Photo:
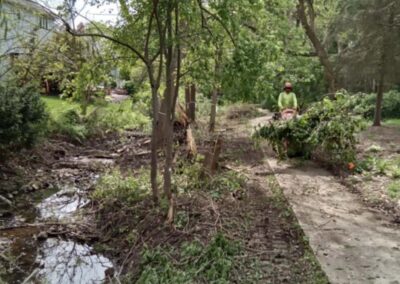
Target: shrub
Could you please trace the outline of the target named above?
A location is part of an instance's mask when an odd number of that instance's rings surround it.
[[[129,95],[134,95],[137,91],[137,87],[135,83],[136,82],[130,81],[126,81],[123,88],[127,91]]]
[[[396,181],[393,182],[388,185],[387,191],[388,189],[388,194],[391,199],[398,199],[400,196],[400,182]]]
[[[96,188],[92,195],[93,199],[101,201],[106,200],[111,200],[115,199],[124,203],[128,205],[133,204],[141,200],[145,197],[149,195],[151,187],[149,183],[149,174],[146,172],[141,173],[136,177],[127,175],[123,176],[119,170],[114,170],[102,176],[96,185]]]
[[[116,88],[117,86],[117,82],[113,80],[110,82],[110,87],[112,88]]]
[[[267,109],[271,111],[277,111],[278,109],[277,98],[276,98],[272,95],[268,94],[270,95],[267,95],[264,101],[262,101],[261,106],[263,109]]]
[[[305,114],[299,118],[288,121],[281,121],[263,126],[256,132],[256,136],[266,138],[282,159],[287,155],[295,154],[308,158],[312,155],[319,153],[323,155],[325,161],[331,164],[344,164],[355,160],[355,149],[356,141],[355,134],[363,128],[362,119],[352,113],[352,98],[344,94],[338,94],[335,100],[324,99],[323,101],[313,104]],[[287,150],[284,145],[284,141],[288,142],[289,146]]]
[[[208,191],[211,196],[215,199],[219,199],[226,194],[230,193],[234,195],[239,195],[245,187],[246,180],[244,176],[234,171],[224,171],[220,172],[214,176],[207,178],[202,178],[203,168],[201,163],[196,163],[192,164],[186,163],[182,163],[176,167],[176,172],[174,176],[174,184],[178,192],[189,192],[198,190],[199,192]]]
[[[32,145],[38,136],[42,133],[44,123],[47,117],[44,105],[40,99],[38,89],[32,85],[19,86],[12,84],[7,85],[0,85],[0,150],[14,150],[23,147]]]
[[[57,134],[65,135],[72,139],[80,142],[84,139],[94,136],[101,135],[108,132],[121,131],[125,129],[145,129],[149,124],[149,118],[140,112],[138,111],[132,110],[132,102],[127,101],[117,104],[105,104],[104,106],[90,107],[87,115],[81,115],[79,112],[79,104],[70,103],[60,100],[54,102],[47,99],[50,113],[52,114],[49,127],[48,126],[49,132]],[[65,110],[60,109],[60,105],[64,106]],[[52,110],[57,109],[57,114]]]
[[[368,94],[358,93],[353,96],[354,100],[352,101],[354,108],[355,112],[360,114],[369,119],[373,118],[375,112],[376,94]],[[400,110],[400,92],[396,91],[395,89],[384,94],[382,106],[382,118],[385,119],[392,118],[396,118],[400,117],[399,108]]]

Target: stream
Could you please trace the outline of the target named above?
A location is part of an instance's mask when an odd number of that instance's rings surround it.
[[[23,194],[14,200],[14,205],[9,214],[3,214],[0,218],[0,283],[60,283],[64,284],[73,283],[103,283],[107,270],[113,268],[112,261],[103,255],[96,253],[91,245],[73,240],[49,235],[44,231],[34,224],[53,223],[69,223],[88,222],[87,218],[80,213],[80,209],[89,204],[88,189],[95,183],[99,176],[96,172],[85,168],[85,165],[101,164],[108,168],[114,161],[110,159],[93,159],[86,157],[75,157],[73,163],[82,165],[78,169],[68,168],[60,168],[51,171],[59,177],[58,185],[45,188],[40,188],[28,194]]]

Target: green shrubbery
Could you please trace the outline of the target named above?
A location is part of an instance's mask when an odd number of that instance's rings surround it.
[[[133,81],[126,81],[124,84],[123,88],[127,91],[129,95],[133,96],[138,90],[138,88],[135,82]]]
[[[351,96],[352,100],[351,101],[352,107],[354,108],[354,112],[359,114],[366,118],[371,119],[374,117],[376,100],[376,94],[369,94],[359,93]],[[396,118],[400,118],[400,92],[396,91],[395,89],[384,94],[382,108],[382,119]]]
[[[362,118],[353,114],[353,97],[338,93],[335,100],[324,99],[323,101],[313,104],[304,115],[299,118],[288,121],[281,121],[264,126],[257,130],[256,136],[266,138],[281,157],[288,155],[299,155],[305,157],[310,157],[317,154],[322,156],[323,160],[332,164],[342,164],[354,161],[356,141],[355,134],[363,128],[364,124]],[[287,150],[284,145],[284,141],[289,142]]]
[[[228,193],[237,194],[244,189],[246,181],[245,176],[242,175],[234,171],[226,171],[220,172],[216,175],[210,178],[202,177],[203,173],[203,168],[202,163],[198,163],[190,164],[184,162],[176,167],[176,172],[174,176],[174,184],[176,192],[187,193],[194,191],[200,191],[202,192],[207,191],[214,199],[218,199]]]
[[[174,283],[178,284],[183,283],[230,283],[230,275],[232,270],[235,266],[235,262],[240,262],[234,258],[240,254],[240,246],[236,243],[228,240],[221,234],[217,234],[208,245],[204,245],[197,241],[189,242],[183,244],[178,256],[179,262],[171,256],[175,254],[172,248],[145,250],[142,254],[142,261],[140,267],[139,278],[136,283]]]
[[[19,86],[11,84],[6,85],[0,85],[0,151],[19,149],[18,148],[32,145],[39,134],[43,132],[43,126],[47,118],[44,105],[40,99],[39,90],[32,85]]]
[[[105,134],[105,133],[127,129],[145,129],[149,123],[149,119],[146,115],[139,111],[132,109],[132,101],[127,101],[117,104],[112,104],[98,105],[89,107],[87,115],[80,115],[79,104],[69,103],[59,100],[54,101],[46,99],[48,109],[51,114],[51,118],[49,124],[48,129],[50,133],[65,135],[69,137],[73,140],[79,141],[93,136]],[[65,109],[61,109],[62,105]]]
[[[129,175],[123,176],[119,170],[114,170],[102,176],[96,185],[96,189],[93,193],[92,196],[94,200],[104,201],[105,200],[118,200],[127,204],[127,205],[131,205],[141,200],[149,195],[151,187],[149,181],[149,173],[147,172],[141,173],[135,177]]]

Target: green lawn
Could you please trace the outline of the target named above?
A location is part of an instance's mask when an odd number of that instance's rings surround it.
[[[397,119],[389,119],[384,121],[384,124],[387,125],[392,126],[396,126],[400,127],[400,118],[395,118]]]
[[[63,100],[57,97],[42,96],[42,100],[43,100],[46,106],[47,110],[52,118],[55,119],[59,118],[60,115],[71,109],[75,109],[79,110],[79,104],[65,100]]]
[[[78,116],[79,118],[81,109],[78,103],[67,100],[63,100],[57,97],[41,96],[44,102],[50,117],[48,128],[49,133],[58,133],[67,135],[78,140],[80,140],[99,133],[104,133],[112,131],[118,131],[126,129],[140,129],[144,131],[149,130],[150,120],[149,116],[144,113],[146,106],[136,104],[132,107],[132,101],[128,100],[118,103],[98,102],[96,105],[89,105],[87,115],[82,119],[70,119]],[[70,110],[74,110],[76,116],[66,115]]]

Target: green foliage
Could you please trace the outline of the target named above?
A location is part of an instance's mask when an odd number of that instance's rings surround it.
[[[172,256],[174,252],[172,248],[145,250],[142,255],[142,261],[140,267],[139,278],[136,283],[169,283],[173,284],[188,283],[230,283],[230,273],[235,265],[235,256],[239,255],[241,250],[238,244],[228,240],[221,234],[217,234],[210,243],[206,246],[197,241],[189,242],[183,244],[178,255],[179,260],[178,264]]]
[[[400,110],[400,91],[393,90],[384,94],[383,98],[382,107],[382,119],[396,118],[400,117],[399,108]],[[367,94],[359,93],[354,95],[355,99],[353,103],[355,111],[356,112],[362,115],[366,118],[370,119],[374,117],[376,98],[376,94]]]
[[[400,167],[398,166],[394,166],[392,169],[392,177],[395,179],[400,179]]]
[[[388,186],[387,190],[390,198],[394,199],[398,199],[400,196],[400,183],[399,181],[395,181],[391,183]]]
[[[128,92],[128,94],[132,96],[133,95],[138,91],[137,84],[136,86],[135,82],[131,81],[126,81],[123,88]]]
[[[344,164],[355,160],[355,149],[356,141],[355,134],[363,128],[363,123],[361,118],[356,116],[352,113],[351,102],[352,98],[350,96],[338,93],[335,100],[324,99],[323,101],[313,104],[304,115],[299,118],[288,121],[281,121],[264,126],[257,130],[256,136],[266,138],[281,158],[293,152],[307,158],[314,154],[321,153],[325,161],[332,164]],[[288,141],[288,153],[284,146],[284,141]]]
[[[132,102],[127,101],[117,104],[108,104],[97,106],[90,106],[87,115],[81,115],[79,110],[80,106],[73,102],[51,98],[44,98],[50,115],[50,119],[48,129],[49,133],[65,135],[73,140],[80,141],[90,137],[116,131],[121,131],[125,129],[146,129],[149,124],[149,118],[139,111],[132,108]]]
[[[368,172],[380,175],[386,175],[390,176],[394,179],[396,179],[400,178],[400,164],[396,164],[396,160],[387,160],[383,159],[373,156],[368,156],[363,159],[357,162],[357,172],[361,173],[362,172]]]
[[[196,163],[192,164],[184,163],[178,166],[174,178],[174,183],[177,191],[182,192],[189,193],[193,191],[208,191],[214,199],[218,199],[228,193],[231,193],[236,195],[240,193],[244,188],[246,180],[244,176],[234,171],[226,171],[217,173],[215,176],[209,178],[205,177],[202,177],[203,173],[202,163]]]
[[[255,41],[243,37],[235,49],[232,57],[232,61],[226,66],[222,85],[223,93],[227,94],[230,100],[239,101],[261,101],[265,96],[267,94],[273,92],[273,83],[271,79],[278,71],[279,66],[275,65],[271,60],[279,50],[279,46],[275,42],[268,39]]]
[[[0,150],[15,150],[21,147],[32,145],[36,139],[43,131],[43,127],[47,118],[44,105],[40,99],[40,96],[38,90],[35,86],[31,85],[18,86],[11,83],[6,85],[0,85]]]
[[[115,169],[112,171],[107,173],[100,178],[96,185],[96,188],[92,195],[92,199],[100,201],[109,200],[117,200],[125,204],[130,205],[137,203],[150,194],[149,173],[147,172],[142,172],[135,176],[126,175],[124,176],[119,170]]]
[[[106,72],[99,63],[94,60],[83,63],[80,67],[79,71],[76,76],[72,81],[74,91],[72,93],[72,99],[80,103],[83,116],[86,115],[88,106],[89,106],[90,102],[96,94],[96,89],[98,85],[107,80]]]

